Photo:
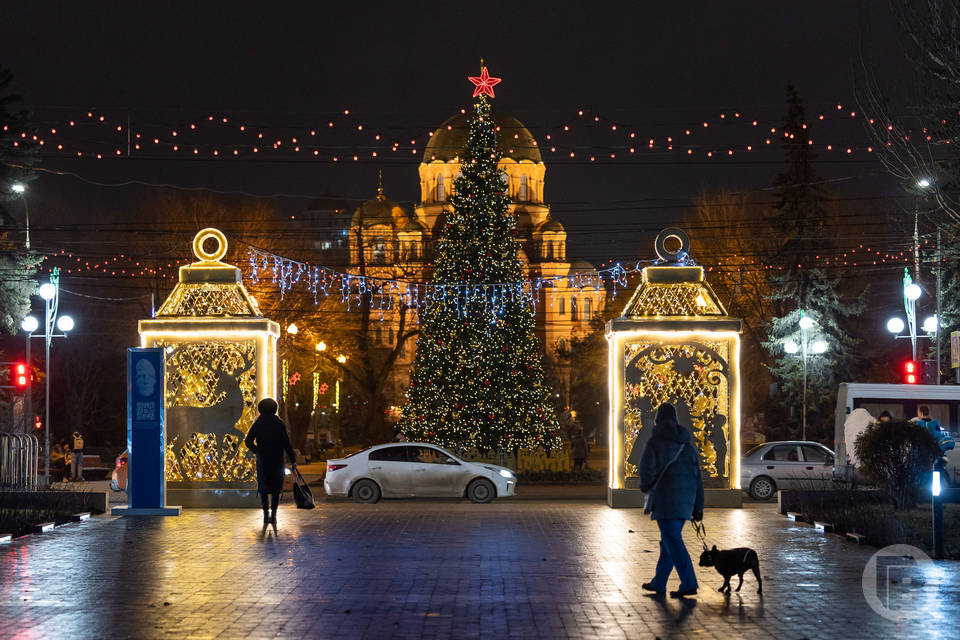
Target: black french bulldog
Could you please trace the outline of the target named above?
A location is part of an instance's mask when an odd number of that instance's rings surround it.
[[[720,551],[715,545],[709,550],[704,550],[700,557],[699,566],[714,566],[725,580],[719,591],[729,593],[731,588],[730,579],[736,573],[739,578],[739,584],[735,591],[739,592],[743,583],[743,576],[746,571],[752,570],[758,582],[757,593],[762,595],[762,580],[759,568],[759,557],[755,550],[748,548],[738,548]]]

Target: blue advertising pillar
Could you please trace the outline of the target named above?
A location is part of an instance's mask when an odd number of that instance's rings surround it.
[[[180,515],[180,506],[167,507],[165,503],[165,383],[164,352],[163,348],[128,348],[127,353],[127,479],[128,507],[116,507],[111,510],[112,515]]]

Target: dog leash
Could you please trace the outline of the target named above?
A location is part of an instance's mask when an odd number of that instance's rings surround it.
[[[708,551],[709,549],[706,540],[705,526],[702,520],[700,521],[692,521],[692,525],[695,532],[697,536],[700,540],[702,544],[704,551]]]

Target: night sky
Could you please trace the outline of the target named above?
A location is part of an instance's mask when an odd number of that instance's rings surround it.
[[[545,134],[570,123],[578,158],[547,154],[546,200],[569,233],[568,255],[598,262],[650,257],[655,230],[682,221],[693,196],[722,186],[746,192],[767,188],[783,161],[778,146],[722,158],[725,148],[763,140],[746,119],[777,127],[783,120],[785,84],[793,82],[806,102],[809,116],[824,112],[829,117],[814,126],[813,137],[842,147],[869,143],[860,119],[840,116],[856,107],[854,77],[860,59],[894,83],[907,69],[895,44],[899,36],[886,3],[827,0],[789,3],[703,1],[676,3],[535,3],[286,3],[104,3],[6,2],[0,30],[6,64],[16,73],[18,86],[45,127],[92,111],[120,121],[131,112],[135,132],[142,123],[162,127],[207,112],[267,127],[309,127],[350,109],[349,122],[390,137],[425,140],[427,132],[472,102],[466,76],[478,73],[480,57],[503,82],[497,88],[496,107],[519,118],[531,129],[545,152]],[[113,184],[132,180],[260,194],[339,195],[356,204],[375,195],[377,169],[383,169],[386,193],[409,209],[419,197],[416,168],[423,153],[390,153],[356,162],[272,161],[268,158],[91,159],[47,150],[43,167],[73,172],[88,180]],[[115,220],[135,224],[136,206],[149,196],[150,187],[95,186],[73,177],[45,175],[32,184],[29,196],[35,227]],[[873,155],[822,154],[818,168],[843,198],[878,198],[877,207],[897,207],[898,188]],[[664,150],[665,138],[710,121],[710,130],[693,130],[694,157]],[[623,145],[625,131],[637,131],[638,154],[605,161],[612,143],[610,123],[619,124],[616,144]],[[287,214],[305,209],[307,197],[279,197],[272,201]],[[110,137],[105,130],[82,134],[88,141]],[[648,137],[658,140],[655,153],[643,148]],[[718,119],[742,111],[742,122]],[[705,158],[706,149],[719,149],[721,155]],[[603,119],[591,129],[591,114]]]

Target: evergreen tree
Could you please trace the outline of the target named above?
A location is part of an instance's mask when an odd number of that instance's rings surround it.
[[[33,178],[31,168],[37,160],[37,143],[32,140],[35,129],[31,115],[23,106],[22,96],[11,92],[12,74],[8,68],[0,65],[0,230],[0,318],[0,329],[9,333],[19,332],[21,320],[30,312],[30,296],[36,289],[35,268],[39,260],[38,256],[25,248],[22,235],[14,232],[20,226],[16,221],[23,213],[14,214],[20,204],[21,194],[14,192],[12,186],[19,183],[24,185]]]
[[[827,350],[819,354],[807,351],[807,438],[831,441],[833,409],[838,382],[856,380],[860,359],[852,321],[863,311],[862,293],[853,303],[845,299],[841,278],[830,278],[823,269],[811,267],[812,261],[832,244],[825,231],[829,210],[830,197],[813,165],[816,156],[810,144],[802,100],[792,86],[787,86],[788,111],[783,130],[788,167],[773,179],[776,203],[769,217],[780,248],[781,264],[773,265],[768,285],[769,299],[774,311],[763,345],[772,358],[771,372],[779,387],[785,409],[799,408],[802,401],[803,374],[802,337],[799,321],[804,315],[815,323],[807,333],[808,348],[819,340],[825,341]],[[801,420],[800,411],[793,413],[787,432],[777,436],[799,436]],[[786,353],[785,344],[791,340],[801,349],[795,354]]]
[[[432,285],[477,285],[447,289],[447,296],[437,296],[421,314],[417,349],[401,425],[410,438],[456,449],[475,447],[478,451],[559,446],[558,424],[543,375],[542,354],[535,331],[531,296],[521,292],[524,276],[515,239],[515,218],[509,211],[496,142],[496,127],[489,102],[481,95],[474,105],[466,145],[460,157],[462,174],[454,181],[455,190],[450,199],[452,207],[438,223],[440,233],[435,254]],[[492,284],[515,284],[514,294],[493,302]]]

